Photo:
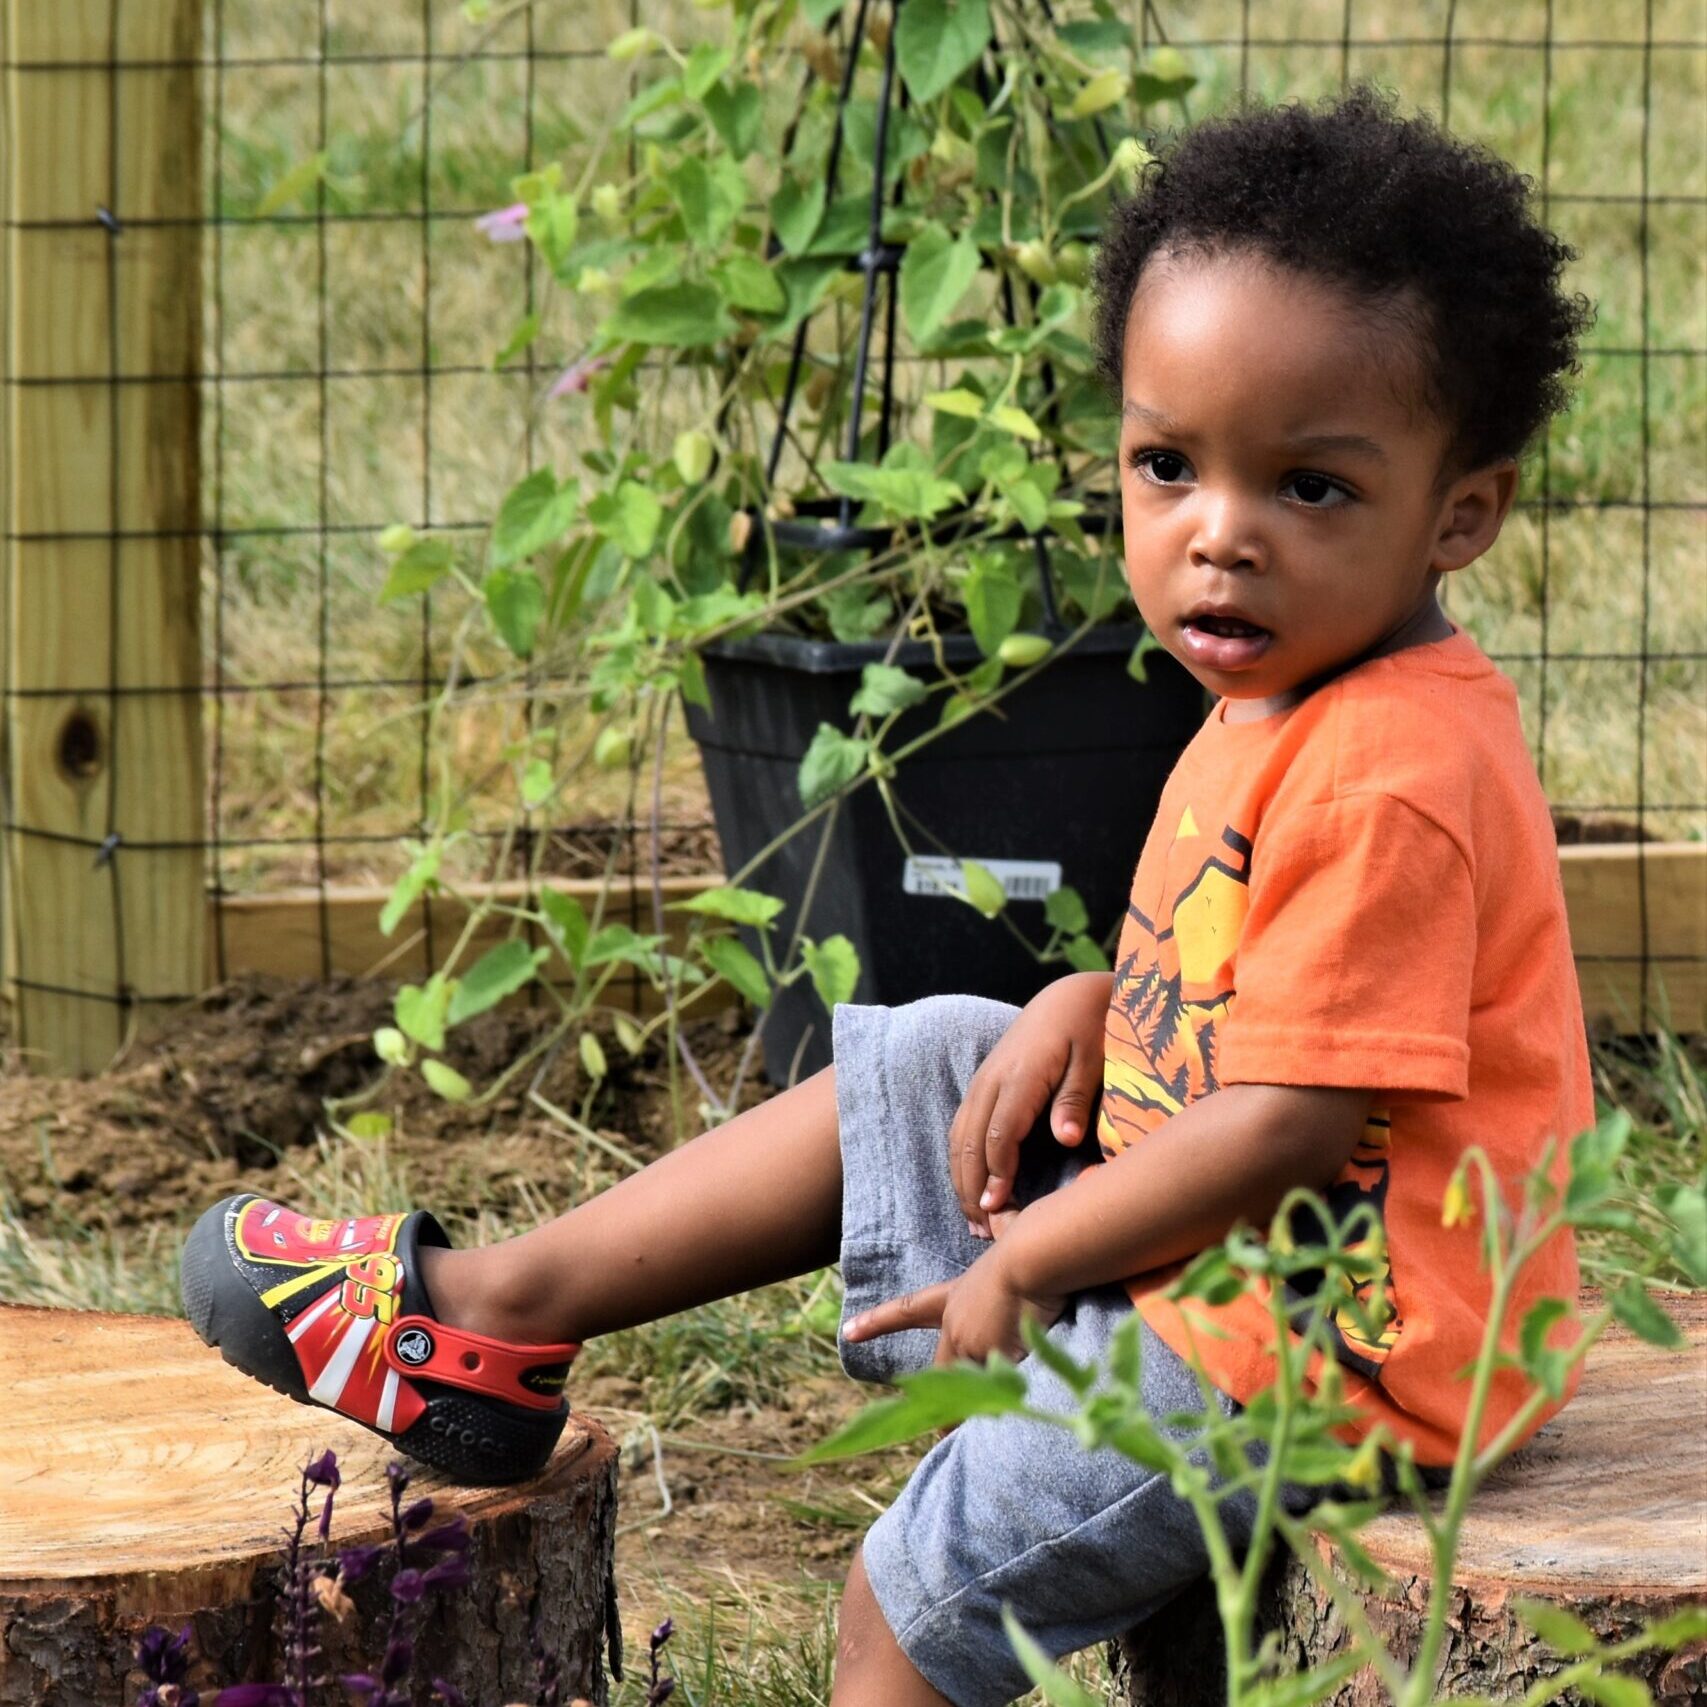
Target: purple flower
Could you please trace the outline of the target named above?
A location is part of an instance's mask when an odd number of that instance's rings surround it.
[[[413,1604],[421,1599],[425,1587],[423,1575],[419,1570],[411,1568],[398,1571],[391,1580],[390,1593],[395,1600],[404,1604]]]
[[[522,241],[525,236],[525,225],[529,212],[528,203],[518,202],[481,216],[474,221],[477,230],[495,243],[509,243]]]
[[[370,1573],[384,1550],[378,1545],[357,1545],[339,1551],[339,1573],[346,1584],[353,1583],[362,1579]]]
[[[458,1588],[467,1586],[471,1579],[466,1562],[461,1556],[453,1554],[442,1559],[429,1568],[421,1577],[424,1584],[442,1588]]]
[[[660,1649],[670,1640],[673,1633],[673,1620],[667,1616],[651,1633],[649,1646],[655,1651]]]
[[[395,1495],[399,1497],[408,1486],[411,1478],[409,1472],[402,1462],[394,1460],[386,1465],[386,1475]]]
[[[431,1519],[435,1508],[433,1500],[429,1497],[424,1497],[415,1501],[403,1511],[401,1520],[405,1529],[412,1530],[422,1527]]]
[[[246,1683],[222,1689],[215,1698],[218,1707],[295,1707],[295,1693],[288,1686],[271,1683]]]
[[[407,1636],[397,1636],[390,1641],[383,1658],[381,1670],[381,1682],[386,1685],[395,1683],[405,1676],[411,1666],[413,1658],[413,1643]]]
[[[369,1674],[347,1674],[339,1677],[339,1682],[345,1689],[371,1703],[373,1698],[381,1693],[383,1686],[378,1679]]]
[[[463,1516],[459,1513],[454,1519],[429,1531],[417,1538],[416,1545],[429,1551],[464,1553],[469,1549],[471,1539]]]
[[[303,1478],[311,1485],[324,1486],[336,1491],[341,1481],[335,1453],[332,1449],[328,1449],[303,1467]]]
[[[579,359],[563,370],[548,392],[548,398],[556,399],[566,395],[585,392],[593,375],[610,365],[612,359],[607,356]]]

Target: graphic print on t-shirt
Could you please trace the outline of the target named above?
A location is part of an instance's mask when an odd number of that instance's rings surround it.
[[[1188,1104],[1217,1090],[1217,1034],[1237,997],[1237,949],[1249,908],[1253,842],[1228,823],[1205,835],[1188,803],[1167,854],[1161,892],[1152,899],[1135,882],[1119,944],[1106,1035],[1105,1074],[1097,1132],[1104,1155],[1111,1157],[1151,1132]],[[1365,1273],[1354,1289],[1357,1298],[1335,1314],[1339,1354],[1348,1365],[1374,1377],[1400,1331],[1384,1238],[1377,1236],[1352,1245],[1365,1260]],[[1386,1109],[1373,1110],[1349,1161],[1324,1197],[1337,1224],[1359,1205],[1367,1205],[1380,1221],[1388,1187],[1390,1123]],[[1312,1214],[1292,1217],[1295,1243],[1320,1243],[1325,1235]],[[1298,1282],[1303,1296],[1311,1296],[1319,1282],[1307,1274]],[[1375,1331],[1368,1312],[1374,1305],[1381,1326]]]

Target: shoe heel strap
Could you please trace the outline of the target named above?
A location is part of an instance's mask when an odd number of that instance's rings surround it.
[[[385,1335],[382,1352],[388,1365],[405,1377],[450,1385],[535,1410],[548,1411],[558,1409],[569,1368],[580,1349],[579,1344],[519,1345],[448,1326],[425,1316],[407,1315],[396,1318]]]

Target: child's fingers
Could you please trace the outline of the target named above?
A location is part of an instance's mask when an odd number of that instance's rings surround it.
[[[953,1282],[942,1282],[881,1303],[853,1318],[844,1326],[843,1337],[850,1341],[864,1341],[911,1328],[940,1326],[944,1306]]]
[[[1085,1136],[1096,1097],[1101,1087],[1103,1062],[1075,1042],[1071,1047],[1067,1068],[1054,1097],[1051,1112],[1051,1129],[1058,1141],[1067,1146],[1077,1145]]]
[[[1046,1082],[1030,1071],[1012,1074],[1002,1083],[984,1133],[984,1159],[987,1182],[978,1200],[978,1209],[986,1213],[1007,1206],[1018,1169],[1020,1144],[1033,1125],[1046,1100],[1049,1088]]]
[[[981,1069],[973,1077],[950,1129],[949,1142],[950,1171],[957,1198],[969,1221],[981,1221],[979,1202],[986,1185],[985,1136],[1000,1080],[995,1072]]]

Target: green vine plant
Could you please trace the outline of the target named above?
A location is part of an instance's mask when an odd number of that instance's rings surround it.
[[[920,0],[844,8],[835,0],[712,0],[705,38],[686,50],[644,25],[609,42],[610,69],[635,91],[574,167],[558,161],[513,180],[514,202],[478,222],[490,239],[531,244],[546,286],[492,359],[508,369],[536,345],[570,353],[530,412],[582,444],[573,466],[521,467],[484,537],[385,529],[382,604],[463,595],[446,684],[424,711],[438,775],[433,814],[383,912],[388,936],[432,893],[467,904],[460,940],[430,979],[401,989],[378,1052],[454,1101],[490,1097],[573,1033],[594,1086],[609,1068],[590,1020],[603,1015],[630,1052],[663,1032],[680,1128],[678,1061],[696,1083],[701,1120],[720,1121],[737,1107],[751,1044],[730,1087],[713,1087],[680,1027],[720,984],[764,1010],[780,987],[808,978],[828,1009],[856,993],[860,959],[848,939],[777,931],[782,902],[750,886],[754,870],[786,840],[827,823],[854,789],[877,789],[904,850],[914,852],[892,785],[898,765],[962,720],[986,714],[1100,623],[1135,620],[1114,544],[1103,537],[1118,428],[1086,343],[1089,252],[1111,192],[1130,187],[1149,155],[1136,136],[1159,106],[1186,118],[1192,70],[1165,45],[1141,59],[1130,23],[1102,0],[1059,22],[1042,0]],[[679,701],[708,706],[703,649],[763,630],[890,644],[865,671],[842,724],[822,723],[799,769],[800,818],[723,885],[666,908],[657,857],[665,731]],[[651,928],[608,916],[615,852],[591,909],[540,877],[549,815],[599,771],[627,772],[632,809],[650,768]],[[479,894],[455,875],[471,859],[470,802],[493,778],[460,774],[445,729],[454,713],[494,703],[513,706],[517,733],[504,754],[511,811],[492,869],[508,876],[524,855],[531,905]],[[441,1056],[454,1027],[536,982],[559,1008],[561,1025],[497,1082],[478,1091]],[[1039,960],[1081,970],[1108,965],[1081,897],[1068,887],[1048,898],[1040,942],[1009,916],[1002,882],[974,860],[959,860],[955,897],[1016,935]],[[894,341],[922,386],[894,382],[895,417],[883,420],[876,371],[855,359],[867,307],[857,258],[874,241],[899,250]],[[779,540],[778,523],[841,503],[881,543],[861,551],[804,549]],[[662,1012],[638,1022],[606,998],[619,973],[659,992]],[[465,5],[473,49],[519,8]],[[924,643],[935,665],[923,674],[895,662],[905,641]],[[952,663],[944,637],[971,634],[977,661]],[[1144,633],[1128,663],[1140,682],[1153,640]],[[473,959],[495,921],[509,937]],[[772,459],[784,391],[795,400]],[[497,672],[469,664],[497,648]],[[353,1117],[377,1134],[383,1115]]]
[[[1467,1151],[1445,1193],[1442,1224],[1478,1223],[1491,1297],[1479,1351],[1469,1370],[1464,1432],[1446,1489],[1430,1495],[1409,1452],[1380,1427],[1353,1446],[1338,1437],[1352,1412],[1330,1346],[1330,1324],[1351,1315],[1356,1332],[1379,1332],[1385,1307],[1365,1283],[1384,1263],[1382,1222],[1365,1206],[1338,1223],[1315,1193],[1293,1190],[1277,1209],[1266,1238],[1240,1226],[1188,1264],[1166,1295],[1221,1305],[1250,1290],[1265,1300],[1274,1332],[1275,1382],[1230,1418],[1212,1402],[1213,1387],[1194,1357],[1205,1413],[1151,1418],[1142,1407],[1140,1317],[1136,1310],[1115,1334],[1103,1368],[1080,1367],[1027,1322],[1028,1352],[1059,1375],[1082,1405],[1070,1416],[1030,1408],[1024,1372],[1000,1355],[899,1378],[900,1396],[876,1401],[797,1462],[819,1464],[907,1441],[978,1415],[1020,1414],[1068,1431],[1087,1449],[1111,1448],[1163,1474],[1203,1532],[1224,1643],[1228,1707],[1309,1707],[1367,1669],[1392,1707],[1433,1707],[1464,1523],[1475,1493],[1549,1405],[1563,1396],[1588,1353],[1615,1320],[1648,1343],[1676,1349],[1684,1339],[1650,1288],[1707,1286],[1707,1190],[1698,1184],[1668,1186],[1658,1203],[1627,1202],[1617,1171],[1632,1125],[1619,1109],[1570,1143],[1567,1185],[1555,1187],[1553,1145],[1508,1201],[1484,1152]],[[1540,1600],[1518,1601],[1519,1616],[1559,1659],[1520,1699],[1532,1707],[1572,1694],[1614,1707],[1651,1707],[1651,1690],[1622,1663],[1707,1640],[1707,1606],[1684,1607],[1609,1643],[1565,1608]],[[1429,1545],[1432,1567],[1422,1639],[1407,1660],[1389,1649],[1366,1611],[1360,1591],[1392,1586],[1358,1534],[1387,1504],[1381,1494],[1383,1454]],[[1282,1672],[1276,1633],[1257,1639],[1258,1587],[1284,1547],[1336,1609],[1347,1635],[1342,1647],[1307,1672]],[[1613,1251],[1584,1267],[1609,1288],[1585,1315],[1576,1301],[1544,1296],[1513,1321],[1521,1276],[1538,1253],[1568,1229],[1612,1235]],[[1095,1698],[1055,1667],[1010,1611],[1007,1631],[1032,1681],[1055,1707],[1096,1707]],[[1488,1439],[1482,1426],[1495,1373],[1520,1368],[1529,1385],[1523,1405]],[[1230,1542],[1222,1507],[1237,1495],[1254,1496],[1257,1514],[1244,1552]],[[1287,1509],[1285,1484],[1330,1491],[1303,1516]],[[1298,1227],[1326,1230],[1325,1239],[1296,1242]],[[1156,1424],[1201,1431],[1182,1443]],[[1338,1568],[1317,1549],[1318,1535],[1331,1542]],[[1257,1444],[1267,1453],[1257,1468],[1248,1454]]]

